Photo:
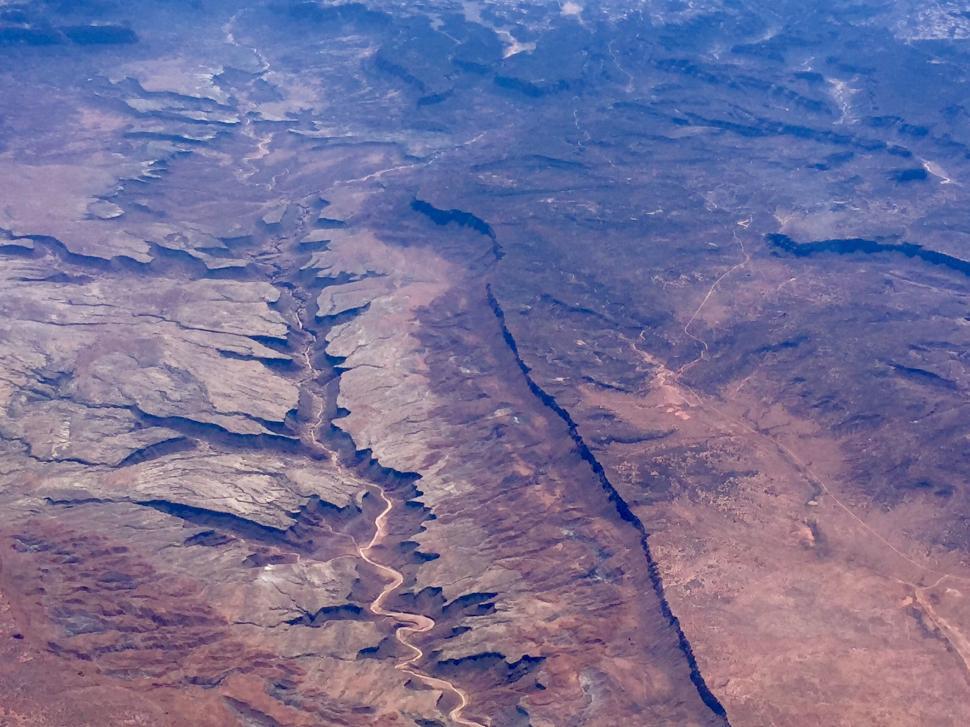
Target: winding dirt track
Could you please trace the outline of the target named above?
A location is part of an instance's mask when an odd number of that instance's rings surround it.
[[[411,625],[398,627],[394,635],[398,642],[412,652],[412,656],[397,664],[395,668],[418,679],[431,687],[453,695],[459,703],[447,715],[456,724],[468,727],[488,727],[483,723],[462,717],[462,713],[469,703],[468,695],[461,689],[449,681],[433,677],[416,670],[413,665],[424,656],[424,652],[408,640],[409,635],[428,632],[435,627],[435,620],[424,615],[395,611],[384,608],[383,604],[404,581],[404,576],[398,571],[373,559],[370,554],[372,550],[383,542],[386,534],[387,519],[393,507],[393,502],[381,489],[373,488],[385,503],[383,511],[376,517],[374,535],[366,546],[357,546],[359,557],[378,570],[389,579],[388,583],[370,605],[369,610],[377,616],[388,617]]]

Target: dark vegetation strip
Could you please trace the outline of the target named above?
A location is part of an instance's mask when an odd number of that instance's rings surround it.
[[[505,343],[513,354],[530,390],[543,404],[554,412],[566,423],[571,438],[579,454],[588,464],[622,519],[636,529],[640,537],[640,544],[647,563],[649,578],[660,603],[661,614],[677,635],[678,644],[689,666],[690,678],[703,702],[714,714],[723,719],[725,724],[729,724],[725,709],[707,685],[699,669],[691,645],[672,610],[667,600],[661,574],[649,544],[649,533],[640,518],[635,514],[610,481],[603,467],[587,445],[570,413],[559,404],[554,397],[544,390],[532,377],[530,368],[521,357],[515,338],[508,327],[503,309],[494,294],[490,285],[485,285],[489,304],[500,325]]]
[[[884,253],[894,253],[921,260],[928,263],[943,266],[970,277],[970,261],[927,248],[915,243],[906,242],[898,243],[886,243],[860,238],[832,239],[800,243],[785,235],[774,233],[766,235],[767,241],[773,246],[797,257],[805,257],[822,253],[850,254],[855,253],[873,254]]]
[[[492,243],[491,252],[496,261],[501,260],[504,256],[504,251],[497,239],[494,229],[484,220],[470,212],[458,209],[439,209],[428,202],[420,199],[414,199],[411,203],[411,209],[427,217],[437,225],[441,226],[453,223],[473,230],[489,238]]]

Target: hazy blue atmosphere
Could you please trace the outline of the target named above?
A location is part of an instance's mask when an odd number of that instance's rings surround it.
[[[629,2],[174,0],[0,3],[0,725],[563,727],[631,725],[970,725],[970,6],[967,2],[686,0]]]

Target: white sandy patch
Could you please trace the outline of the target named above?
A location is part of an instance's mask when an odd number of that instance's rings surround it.
[[[852,111],[852,98],[857,93],[857,89],[852,88],[847,81],[831,78],[825,79],[830,87],[830,94],[841,110],[841,116],[836,123],[842,124],[853,120]]]
[[[922,164],[924,168],[928,173],[941,179],[941,184],[948,184],[955,183],[953,179],[949,177],[945,170],[936,162],[926,160],[922,160]]]
[[[503,52],[503,58],[507,58],[522,52],[531,52],[535,50],[536,44],[531,42],[525,43],[520,42],[507,29],[494,29],[495,33],[502,41],[505,45]]]

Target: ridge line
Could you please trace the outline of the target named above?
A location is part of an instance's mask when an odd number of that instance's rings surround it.
[[[672,611],[666,596],[661,574],[648,542],[649,534],[641,519],[635,514],[610,481],[603,467],[587,445],[570,413],[558,403],[554,397],[543,389],[532,377],[530,368],[521,357],[516,340],[508,327],[503,309],[494,294],[490,283],[486,283],[486,292],[489,305],[499,324],[506,344],[513,355],[531,392],[548,408],[566,423],[571,438],[581,458],[587,462],[622,519],[633,526],[640,536],[641,548],[646,560],[649,578],[660,603],[661,614],[677,635],[678,645],[686,660],[690,673],[690,678],[701,700],[710,711],[723,720],[724,725],[730,726],[726,710],[707,685],[699,669],[692,647],[677,618]]]

